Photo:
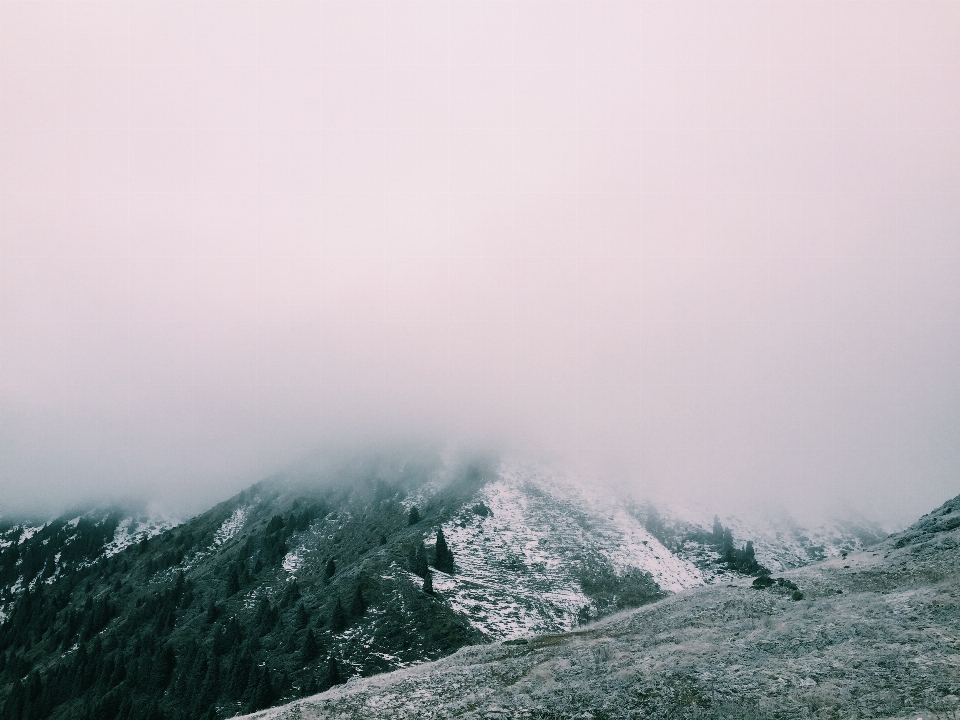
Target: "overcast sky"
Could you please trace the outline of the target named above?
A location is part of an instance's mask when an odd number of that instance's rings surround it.
[[[792,506],[815,503],[910,517],[960,492],[960,4],[953,2],[309,2],[0,2],[0,513],[111,496],[156,499],[183,511],[198,511],[316,447],[420,438],[560,456],[651,495],[678,493],[716,500],[757,496]]]

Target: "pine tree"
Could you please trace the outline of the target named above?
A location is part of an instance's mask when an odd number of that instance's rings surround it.
[[[448,574],[453,574],[454,570],[454,560],[453,553],[449,549],[443,533],[442,528],[439,528],[437,534],[435,553],[434,567],[439,570]]]
[[[723,530],[721,548],[721,556],[726,562],[730,563],[735,562],[733,539],[732,531],[728,528]]]
[[[326,579],[330,579],[335,573],[337,568],[335,562],[332,558],[327,561],[325,572]]]
[[[286,587],[281,602],[281,607],[288,607],[301,598],[301,594],[299,585],[295,577]]]
[[[723,541],[724,529],[717,516],[715,514],[712,533],[712,540],[713,544],[718,546],[721,545]]]
[[[434,593],[433,585],[432,580],[432,574],[428,569],[424,576],[423,583],[423,592],[429,595],[433,595]]]
[[[240,591],[240,585],[239,576],[235,566],[231,566],[228,575],[226,587],[226,595],[229,597]]]
[[[297,607],[295,619],[296,626],[299,630],[305,628],[309,622],[309,616],[307,611],[303,602],[300,602]]]
[[[423,577],[428,570],[427,554],[424,544],[421,540],[412,548],[408,560],[408,566],[411,572],[422,577]]]
[[[332,655],[328,656],[326,683],[328,687],[340,684],[341,678],[337,661]]]
[[[418,508],[416,506],[412,506],[409,512],[408,525],[412,526],[418,524],[420,521],[420,517]]]
[[[341,633],[347,626],[347,617],[343,607],[339,598],[337,598],[335,605],[331,614],[330,623],[331,628],[334,633]]]
[[[364,615],[366,610],[366,602],[360,585],[358,582],[351,604],[351,614],[355,617],[360,617]]]
[[[320,648],[314,635],[312,629],[308,629],[304,639],[301,651],[301,661],[306,664],[314,660],[319,654]]]
[[[276,697],[269,670],[264,668],[253,693],[252,706],[252,710],[260,710],[269,707],[274,701]]]

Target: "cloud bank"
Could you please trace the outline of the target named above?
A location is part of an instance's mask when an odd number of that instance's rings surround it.
[[[646,493],[852,505],[889,513],[921,513],[960,489],[960,11],[950,2],[463,2],[8,2],[0,13],[0,508],[58,507],[93,497],[146,497],[194,511],[316,448],[424,438],[558,455]]]

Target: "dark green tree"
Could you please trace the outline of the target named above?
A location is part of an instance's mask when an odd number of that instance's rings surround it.
[[[712,532],[712,543],[718,546],[722,545],[724,533],[724,529],[717,516],[715,515]]]
[[[426,550],[423,542],[419,541],[411,550],[408,559],[408,566],[410,571],[415,574],[424,577],[428,569],[428,563]]]
[[[355,617],[360,617],[364,615],[367,607],[365,599],[362,593],[361,587],[358,581],[353,597],[350,610],[352,615]]]
[[[288,583],[284,591],[281,601],[281,607],[287,608],[301,598],[300,586],[295,578],[290,582]]]
[[[734,553],[734,549],[732,532],[729,528],[723,529],[720,552],[721,556],[726,562],[731,563],[735,562]]]
[[[409,512],[408,525],[412,526],[418,524],[420,521],[420,516],[418,508],[416,506],[412,506]]]
[[[433,564],[436,569],[449,574],[453,574],[454,570],[454,557],[452,551],[448,548],[442,528],[439,528],[437,532],[434,563]]]
[[[345,611],[339,598],[338,597],[330,616],[330,624],[331,630],[335,633],[341,633],[347,626],[347,616]]]
[[[240,591],[240,585],[239,576],[235,565],[231,565],[228,574],[226,585],[226,595],[229,597]]]
[[[336,659],[332,655],[328,656],[326,685],[328,687],[340,684],[341,682],[341,676]]]
[[[303,602],[300,602],[297,607],[295,618],[295,624],[298,629],[303,629],[309,624],[309,615]]]
[[[269,707],[276,699],[276,693],[273,686],[270,672],[265,666],[259,676],[253,694],[251,705],[253,710],[260,710]]]
[[[336,571],[336,565],[335,561],[331,558],[327,562],[325,570],[325,577],[328,579],[332,578]]]
[[[301,661],[305,664],[309,663],[316,659],[320,652],[320,648],[312,629],[308,629],[301,648]]]
[[[432,574],[428,569],[424,575],[423,584],[423,592],[429,595],[433,595],[434,593],[433,585],[432,580]]]

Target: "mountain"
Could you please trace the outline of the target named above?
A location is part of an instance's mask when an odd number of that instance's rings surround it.
[[[4,605],[0,617],[6,617],[10,601],[25,588],[34,589],[39,582],[48,585],[55,583],[61,576],[82,574],[98,560],[110,557],[143,539],[153,537],[174,526],[175,522],[166,517],[144,512],[131,512],[121,508],[106,508],[73,513],[48,521],[36,520],[21,520],[15,523],[10,521],[0,524],[0,601]]]
[[[453,461],[425,453],[344,459],[271,477],[189,521],[173,526],[167,521],[109,511],[0,527],[0,718],[164,718],[229,717],[315,693],[349,680],[403,669],[451,655],[461,648],[574,631],[610,614],[687,594],[704,585],[722,585],[862,548],[872,537],[863,525],[840,524],[810,532],[788,518],[751,514],[723,519],[635,503],[552,468],[484,458]]]
[[[439,661],[371,678],[358,678],[320,695],[248,717],[252,720],[310,720],[316,718],[461,718],[600,719],[631,718],[958,718],[960,709],[960,495],[904,531],[867,550],[859,550],[769,578],[746,579],[682,591],[653,604],[619,614],[577,631],[467,648]]]

